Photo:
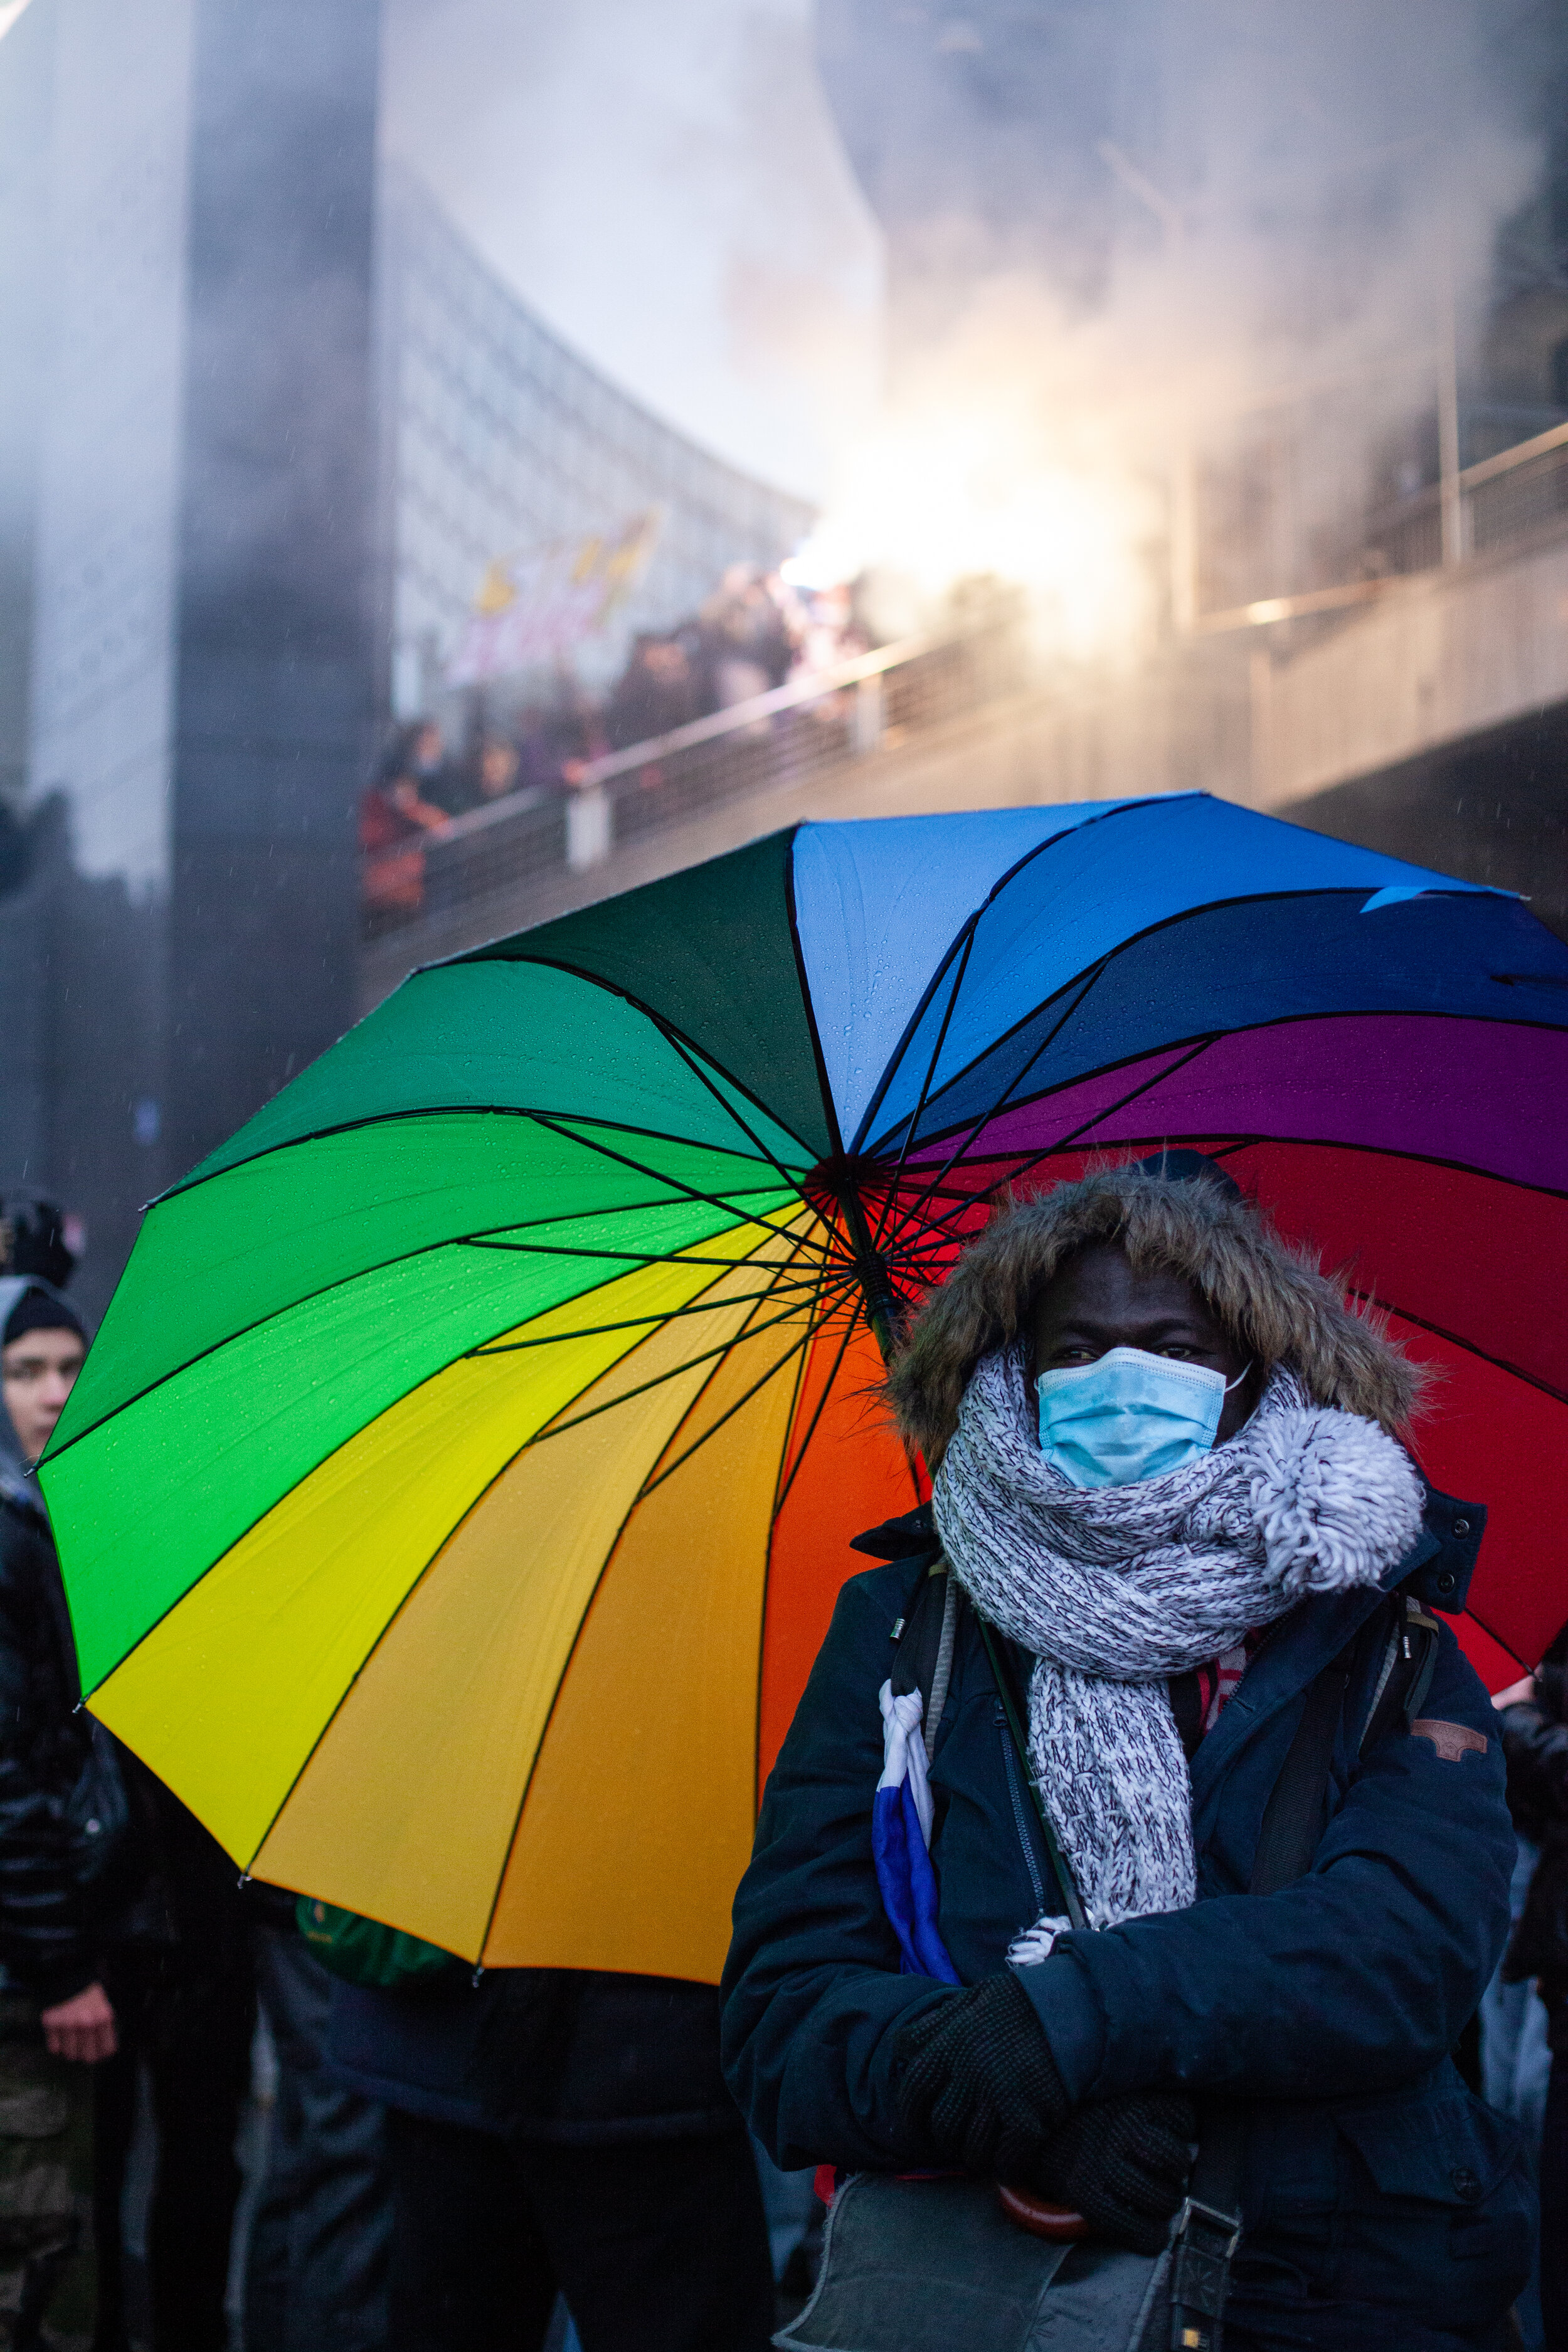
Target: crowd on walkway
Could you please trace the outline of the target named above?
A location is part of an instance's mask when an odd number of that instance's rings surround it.
[[[454,745],[436,718],[421,717],[398,727],[360,804],[364,907],[370,919],[416,912],[423,901],[426,841],[454,819],[521,792],[563,795],[580,783],[592,761],[658,738],[787,684],[821,675],[871,646],[847,586],[807,591],[749,565],[736,564],[693,616],[668,631],[641,631],[634,637],[622,673],[605,695],[594,698],[564,667],[556,673],[548,698],[531,698],[503,719],[476,692],[465,741]]]
[[[237,1874],[195,1818],[79,1704],[75,1643],[35,1464],[68,1401],[89,1339],[58,1211],[14,1194],[0,1217],[0,2352],[217,2352],[230,2341],[238,2142],[262,2019],[274,2084],[244,2259],[238,2343],[258,2352],[542,2352],[562,2296],[584,2352],[762,2352],[777,2320],[775,2273],[801,2228],[771,2241],[762,2182],[821,2163],[830,2197],[862,2169],[916,2201],[917,2240],[861,2202],[837,2233],[897,2293],[898,2262],[934,2262],[946,2223],[898,2174],[1020,2181],[1141,2261],[1158,2254],[1189,2184],[1198,2094],[1220,2084],[1251,2101],[1245,2210],[1228,2352],[1568,2350],[1568,1638],[1493,1706],[1421,1596],[1464,1580],[1476,1554],[1468,1507],[1424,1487],[1385,1427],[1410,1407],[1409,1368],[1265,1232],[1215,1163],[1173,1175],[1167,1153],[1000,1215],[919,1319],[889,1387],[905,1439],[940,1466],[932,1504],[867,1536],[877,1566],[847,1586],[768,1790],[723,1989],[652,1977],[468,1966]],[[1166,1583],[1130,1610],[1075,1556],[1049,1555],[1082,1591],[1069,1635],[1040,1601],[1029,1563],[1083,1523],[1103,1549],[1157,1542]],[[1230,1900],[1194,1901],[1241,1874],[1284,1787],[1326,1868],[1268,1905],[1263,1864]],[[1293,1779],[1289,1696],[1331,1686],[1358,1760]],[[1026,1819],[1019,1769],[1047,1738],[1067,1866]],[[1286,1491],[1310,1426],[1314,1478],[1347,1482],[1331,1547]],[[1261,1480],[1296,1549],[1287,1587],[1247,1551]],[[1507,2115],[1532,2125],[1548,2221],[1537,2280],[1526,2287],[1534,2189]],[[900,2345],[951,2351],[951,2323],[910,2304],[897,2314]],[[135,2150],[156,2149],[137,2261],[126,2253]],[[1279,1735],[1227,1742],[1226,1713],[1244,1685]],[[1166,1493],[1214,1501],[1205,1537],[1171,1539]],[[1500,1965],[1508,1866],[1518,1853],[1516,1924]],[[1072,1883],[1103,1937],[1069,1934]]]

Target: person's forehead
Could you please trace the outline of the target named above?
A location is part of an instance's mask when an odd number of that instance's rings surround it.
[[[1168,1268],[1139,1269],[1116,1243],[1090,1244],[1068,1259],[1041,1293],[1037,1309],[1056,1318],[1100,1310],[1213,1320],[1211,1311],[1196,1288],[1184,1276]]]
[[[52,1327],[29,1331],[5,1345],[0,1352],[0,1362],[7,1371],[30,1358],[58,1360],[69,1356],[79,1357],[85,1353],[84,1342],[77,1332],[63,1327]]]

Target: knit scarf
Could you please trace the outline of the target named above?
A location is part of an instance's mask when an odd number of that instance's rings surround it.
[[[1405,1452],[1372,1422],[1311,1403],[1292,1372],[1276,1368],[1257,1411],[1236,1437],[1180,1468],[1128,1486],[1077,1487],[1043,1456],[1019,1349],[984,1358],[972,1378],[933,1489],[936,1527],[957,1580],[988,1622],[1035,1655],[1028,1706],[1029,1759],[1092,1927],[1187,1906],[1197,1893],[1188,1769],[1167,1696],[1166,1678],[1211,1661],[1311,1594],[1374,1586],[1411,1546],[1421,1526],[1422,1488]],[[1043,1959],[1068,1921],[1047,1916],[1019,1936],[1007,1957],[1016,1964]]]

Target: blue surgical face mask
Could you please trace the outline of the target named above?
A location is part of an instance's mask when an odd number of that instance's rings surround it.
[[[1040,1444],[1046,1457],[1073,1484],[1085,1488],[1127,1484],[1156,1476],[1191,1462],[1213,1447],[1227,1390],[1223,1374],[1207,1367],[1167,1359],[1121,1345],[1087,1366],[1046,1370],[1037,1379]]]

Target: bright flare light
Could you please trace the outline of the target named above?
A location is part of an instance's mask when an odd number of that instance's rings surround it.
[[[1173,385],[1113,318],[1069,321],[1034,286],[1011,278],[984,286],[944,344],[905,364],[899,395],[875,426],[843,451],[821,525],[792,561],[788,576],[801,587],[826,585],[868,572],[901,583],[910,618],[932,619],[944,594],[963,580],[989,577],[1026,591],[1041,646],[1070,658],[1100,660],[1139,651],[1153,628],[1173,432]]]
[[[928,610],[962,580],[990,576],[1027,592],[1039,635],[1050,647],[1078,659],[1114,656],[1141,639],[1151,618],[1151,571],[1146,551],[1158,528],[1157,493],[1133,476],[1101,465],[1044,462],[985,416],[970,415],[932,421],[891,421],[855,453],[844,469],[844,489],[784,572],[799,587],[822,587],[871,570],[907,583]]]

